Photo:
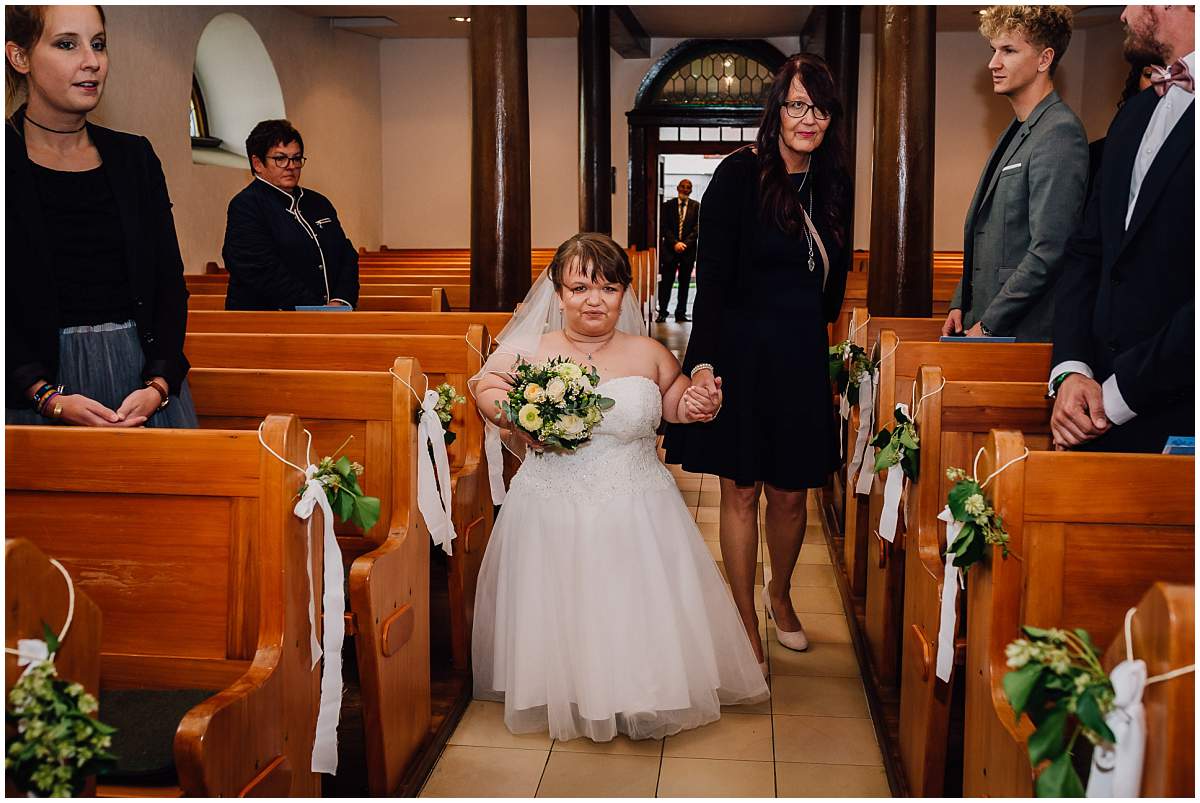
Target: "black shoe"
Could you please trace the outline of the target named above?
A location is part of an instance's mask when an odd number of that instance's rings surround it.
[[[655,319],[657,323],[662,323],[667,322],[668,318],[666,313],[660,312]]]
[[[674,318],[676,323],[687,323],[692,321],[686,314],[682,315],[678,315]]]

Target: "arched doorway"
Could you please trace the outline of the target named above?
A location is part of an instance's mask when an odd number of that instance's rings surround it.
[[[686,40],[663,55],[650,70],[640,85],[633,110],[628,112],[630,160],[629,245],[644,249],[656,245],[660,154],[727,154],[753,138],[752,129],[757,129],[773,74],[778,70],[787,56],[765,40]]]

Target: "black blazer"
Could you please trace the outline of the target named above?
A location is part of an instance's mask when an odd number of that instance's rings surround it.
[[[332,299],[340,299],[355,307],[359,292],[357,252],[343,231],[334,208],[326,197],[310,189],[298,188],[294,194],[280,189],[259,178],[255,179],[232,199],[228,207],[227,224],[222,255],[230,276],[226,299],[226,310],[290,310],[298,306],[323,305]]]
[[[145,358],[142,377],[163,376],[176,395],[190,367],[183,353],[188,293],[164,173],[149,141],[141,136],[116,131],[88,123],[87,130],[102,159],[103,167],[117,204],[123,232],[135,320]],[[6,338],[6,407],[26,407],[25,390],[41,377],[49,381],[57,375],[60,319],[54,273],[54,260],[49,244],[56,233],[47,229],[41,206],[33,189],[33,168],[22,136],[24,113],[23,106],[6,125]]]
[[[1114,119],[1107,134],[1102,159],[1082,225],[1068,243],[1065,267],[1056,292],[1053,365],[1072,359],[1087,363],[1100,383],[1115,373],[1118,390],[1137,417],[1111,430],[1088,447],[1096,450],[1160,452],[1168,435],[1194,434],[1194,303],[1195,265],[1194,102],[1175,126],[1155,158],[1142,183],[1128,230],[1125,225],[1131,176],[1138,147],[1160,97],[1150,88],[1128,101]]]
[[[694,261],[696,257],[700,203],[689,199],[684,213],[683,236],[679,237],[678,213],[680,199],[674,198],[663,203],[660,218],[660,226],[662,247],[660,256],[664,258],[673,258],[679,261],[688,262]],[[677,242],[683,242],[687,249],[681,253],[676,253],[674,247]]]

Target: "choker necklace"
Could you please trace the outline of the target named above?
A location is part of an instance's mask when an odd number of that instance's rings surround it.
[[[587,360],[590,361],[593,359],[593,354],[597,353],[607,346],[613,340],[613,336],[603,342],[598,348],[593,349],[590,353],[583,350],[580,346],[578,341],[574,341],[571,337],[566,334],[566,330],[564,328],[563,333],[564,338],[568,340],[580,353],[584,354]]]
[[[42,125],[26,115],[24,119],[28,122],[39,128],[48,132],[59,134],[71,134],[80,132],[86,128],[87,122],[85,118],[84,123],[78,128],[73,130],[58,130]]]

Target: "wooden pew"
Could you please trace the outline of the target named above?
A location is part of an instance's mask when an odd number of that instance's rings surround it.
[[[443,287],[434,287],[426,295],[412,296],[364,296],[360,298],[359,303],[354,312],[343,314],[354,314],[360,311],[367,312],[448,312],[451,308]],[[189,296],[188,303],[189,311],[217,311],[225,309],[225,297],[223,293],[219,295],[213,294],[193,294]]]
[[[1034,382],[1044,381],[1050,370],[1050,344],[997,344],[960,342],[948,343],[900,341],[893,332],[883,331],[879,341],[881,354],[894,356],[882,360],[875,432],[894,423],[893,409],[896,402],[913,403],[912,389],[919,369],[924,365],[938,365],[948,380],[976,380]],[[866,635],[871,655],[874,678],[882,686],[894,686],[899,676],[900,643],[902,626],[905,568],[903,518],[899,521],[895,541],[890,544],[875,534],[882,508],[885,472],[874,480],[868,502],[868,524],[866,574]]]
[[[453,520],[458,535],[449,564],[450,631],[454,666],[459,669],[467,668],[476,579],[491,529],[493,515],[486,463],[482,448],[483,426],[472,397],[466,392],[466,380],[481,368],[486,332],[482,326],[472,325],[465,337],[426,335],[243,334],[188,333],[184,349],[194,367],[309,370],[318,365],[324,371],[386,371],[398,355],[418,358],[432,387],[445,381],[457,388],[468,400],[455,408],[452,426],[459,438],[449,447],[454,505]]]
[[[1010,536],[1009,557],[1002,560],[999,549],[990,548],[986,559],[972,567],[967,582],[966,710],[963,796],[1028,797],[1033,793],[1033,771],[1029,766],[1026,740],[1034,729],[1026,714],[1017,723],[1001,686],[1006,669],[1005,646],[1020,635],[1020,626],[1086,628],[1095,644],[1111,643],[1121,629],[1126,609],[1135,606],[1155,581],[1194,584],[1194,457],[1159,455],[1030,451],[1028,458],[1014,464],[994,479],[987,491]],[[984,477],[1025,453],[1027,443],[1019,432],[994,430],[988,439],[978,472]]]
[[[375,795],[391,795],[428,732],[431,715],[429,604],[429,534],[416,506],[417,435],[416,414],[419,406],[408,386],[386,373],[199,368],[189,374],[190,387],[202,428],[249,429],[271,410],[285,410],[301,417],[312,438],[311,461],[333,455],[349,436],[354,436],[341,453],[364,466],[363,492],[381,499],[380,520],[365,534],[351,523],[335,525],[344,560],[349,565],[348,634],[354,636],[363,705],[369,791]],[[392,369],[414,387],[422,384],[420,366],[411,358],[398,358]]]
[[[465,312],[431,313],[379,313],[359,312],[349,315],[342,313],[271,311],[267,312],[228,311],[190,311],[187,330],[196,333],[363,334],[398,334],[465,335],[471,324],[481,324],[491,333],[500,332],[512,317],[510,313]]]
[[[80,589],[99,606],[105,620],[101,643],[100,688],[105,689],[212,689],[215,694],[189,711],[177,729],[173,745],[180,793],[199,796],[266,795],[319,796],[321,779],[309,770],[321,679],[310,666],[306,548],[319,567],[323,542],[292,511],[300,475],[263,450],[254,432],[8,426],[6,430],[6,532],[23,536],[63,563]],[[295,417],[272,416],[266,420],[261,436],[275,452],[298,465],[304,459],[304,436]],[[109,794],[128,795],[141,790],[118,788]],[[320,572],[313,579],[320,600]]]
[[[975,455],[993,428],[1022,430],[1031,448],[1045,449],[1049,447],[1048,425],[1053,402],[1045,398],[1045,382],[946,381],[940,366],[921,366],[916,382],[915,397],[924,398],[914,416],[920,442],[920,477],[909,486],[909,515],[904,537],[904,574],[899,746],[909,793],[923,798],[958,794],[959,777],[947,777],[947,765],[956,776],[962,763],[957,756],[947,756],[950,745],[961,745],[961,717],[951,725],[952,702],[962,684],[962,670],[956,666],[947,684],[935,676],[940,618],[940,599],[944,575],[945,527],[938,519],[952,484],[944,474],[949,466],[970,469]],[[960,668],[965,640],[961,640],[956,652]]]
[[[1143,695],[1147,726],[1141,798],[1177,797],[1195,798],[1195,674],[1187,674],[1148,686]],[[1195,585],[1176,585],[1156,582],[1139,601],[1131,626],[1134,657],[1146,662],[1149,678],[1195,663]],[[1109,647],[1102,663],[1108,672],[1128,656],[1123,628]]]

